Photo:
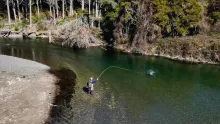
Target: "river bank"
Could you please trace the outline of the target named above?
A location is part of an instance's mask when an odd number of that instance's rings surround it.
[[[43,31],[39,32],[30,32],[20,31],[6,30],[1,30],[0,33],[0,37],[5,38],[49,38],[49,33],[45,31],[41,32]]]
[[[38,124],[43,123],[50,116],[50,112],[52,108],[53,104],[52,104],[56,96],[56,92],[55,92],[57,88],[55,84],[57,82],[57,78],[53,75],[47,71],[51,68],[47,66],[33,61],[32,61],[4,55],[0,55],[0,86],[1,84],[0,93],[0,108],[1,106],[0,115],[1,115],[0,122],[2,124],[14,123],[25,124],[29,123]]]
[[[218,38],[213,37],[209,36],[203,36],[200,35],[196,36],[180,38],[168,38],[160,39],[150,44],[148,43],[145,45],[138,48],[136,47],[132,47],[127,44],[120,44],[115,46],[114,48],[123,52],[129,53],[142,54],[142,55],[155,56],[163,57],[174,60],[192,63],[216,64],[220,64],[220,39]]]

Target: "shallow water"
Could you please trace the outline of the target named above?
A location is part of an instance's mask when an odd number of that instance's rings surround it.
[[[62,110],[57,118],[55,118],[53,123],[66,124],[71,123],[94,123],[99,124],[132,123],[142,124],[140,123],[155,124],[183,124],[187,123],[198,124],[203,124],[211,123],[215,124],[220,123],[220,66],[196,64],[188,64],[155,57],[133,55],[122,53],[115,51],[107,51],[97,48],[93,48],[78,50],[47,44],[45,40],[18,40],[0,39],[0,54],[10,55],[40,62],[48,65],[56,69],[62,68],[64,67],[72,70],[76,73],[77,81],[74,92],[73,97],[68,105],[72,106],[61,106]],[[97,77],[103,70],[112,65],[132,70],[133,71],[124,70],[116,68],[110,68],[101,76],[100,80],[95,86],[95,92],[93,96],[89,96],[82,90],[90,76]],[[156,72],[154,76],[147,75],[147,73],[150,69]]]

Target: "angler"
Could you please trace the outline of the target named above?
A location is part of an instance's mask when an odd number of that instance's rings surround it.
[[[98,82],[98,77],[95,81],[93,78],[94,77],[91,77],[88,82],[87,84],[88,88],[88,92],[91,96],[93,94],[94,88],[94,84]]]

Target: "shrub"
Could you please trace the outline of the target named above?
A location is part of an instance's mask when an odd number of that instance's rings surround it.
[[[9,27],[15,31],[19,31],[21,27],[21,24],[17,23],[12,25]]]
[[[45,18],[45,15],[41,15],[39,16],[35,16],[31,19],[33,19],[33,23],[37,23],[41,22],[41,20]]]
[[[19,31],[20,27],[18,24],[15,24],[14,26],[14,30],[17,31]]]
[[[26,27],[29,23],[29,21],[25,19],[23,20],[22,21],[21,26],[24,27]]]
[[[42,22],[39,22],[37,25],[37,30],[40,31],[44,31],[48,30],[48,25]]]
[[[4,25],[2,24],[0,24],[0,29],[4,27]]]
[[[210,15],[212,24],[214,24],[219,21],[220,21],[220,12],[212,12]]]

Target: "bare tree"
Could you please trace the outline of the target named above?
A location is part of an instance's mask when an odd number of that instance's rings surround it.
[[[55,0],[47,0],[45,1],[49,6],[50,15],[52,18],[53,13],[52,15],[52,9],[53,1]]]
[[[89,16],[91,13],[91,0],[88,0],[89,10]]]
[[[64,10],[65,8],[64,9],[65,5],[65,0],[62,0],[62,16],[64,20],[65,16]]]
[[[70,0],[70,7],[69,5],[70,12],[70,16],[73,16],[73,0]]]
[[[55,10],[55,16],[56,18],[56,0],[47,0],[45,1],[49,6],[50,15],[51,17],[54,16],[54,12]],[[54,8],[55,8],[55,9],[54,9]]]
[[[30,24],[30,28],[32,25],[32,0],[29,0],[29,14],[30,18],[29,16]]]
[[[99,1],[95,0],[95,10],[96,14],[95,12],[95,17],[98,18],[98,2]]]
[[[10,9],[9,7],[10,5],[10,1],[8,0],[6,0],[7,7],[8,17],[8,23],[11,24]]]
[[[83,0],[82,1],[81,5],[82,3],[82,10],[84,10],[85,1]]]
[[[21,0],[22,2],[21,1],[23,10],[24,13],[24,16],[27,21],[28,18],[28,14],[27,16],[28,10],[28,8],[29,0]]]
[[[37,12],[38,18],[40,16],[39,7],[39,0],[36,0],[37,8]]]
[[[56,9],[54,8],[57,8],[57,3],[56,5],[57,1],[58,0],[52,0],[53,12],[53,21],[55,25],[56,23]]]
[[[53,1],[55,2],[56,10],[56,17],[59,17],[59,11],[58,0]]]
[[[16,9],[16,5],[15,1],[12,1],[12,8],[14,16],[15,22],[17,20]]]
[[[19,7],[21,2],[18,0],[16,0],[17,4],[17,8],[19,23],[21,20],[20,11],[20,7]]]

